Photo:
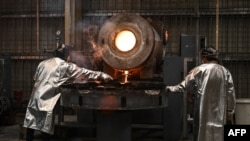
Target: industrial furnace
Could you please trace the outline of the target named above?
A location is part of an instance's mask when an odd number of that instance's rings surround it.
[[[96,130],[96,137],[98,141],[104,140],[115,141],[119,140],[130,141],[131,139],[132,117],[131,115],[133,111],[138,111],[148,109],[159,109],[167,106],[167,95],[164,90],[164,86],[162,72],[162,67],[164,55],[164,48],[163,41],[165,38],[159,35],[159,31],[156,31],[154,27],[146,20],[140,16],[135,14],[119,14],[112,17],[105,22],[101,28],[98,35],[98,46],[102,49],[103,71],[111,75],[115,79],[109,82],[91,81],[87,81],[69,82],[60,87],[62,93],[61,104],[62,107],[74,107],[80,109],[90,109],[95,111],[96,124],[94,123]],[[59,116],[59,125],[64,123],[63,114],[62,112]]]
[[[197,49],[205,46],[205,38],[200,36],[180,35],[180,55],[171,55],[165,52],[166,48],[164,44],[168,37],[167,31],[163,28],[156,27],[147,20],[140,16],[135,14],[117,14],[108,19],[101,27],[98,36],[98,46],[101,50],[103,65],[103,71],[111,75],[115,80],[108,82],[85,80],[65,83],[61,88],[62,96],[60,103],[61,107],[72,107],[77,109],[77,115],[78,125],[85,124],[85,128],[93,128],[98,141],[108,140],[111,141],[128,141],[132,140],[132,128],[157,128],[162,130],[162,138],[170,141],[174,141],[186,136],[188,131],[188,121],[186,118],[189,111],[185,94],[167,94],[164,89],[166,85],[174,85],[181,81],[185,74],[197,64]],[[59,116],[59,125],[66,125],[63,116],[63,112]],[[142,126],[136,123],[147,123]],[[93,115],[88,119],[88,114]]]

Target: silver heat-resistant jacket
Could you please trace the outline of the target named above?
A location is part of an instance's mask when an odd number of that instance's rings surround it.
[[[24,127],[26,127],[42,131],[48,133],[53,134],[53,127],[54,123],[53,114],[53,110],[61,94],[58,90],[58,87],[68,80],[72,78],[76,78],[83,75],[87,79],[93,79],[95,80],[101,78],[106,79],[102,77],[108,76],[103,73],[97,71],[93,71],[83,68],[81,68],[76,65],[72,63],[69,63],[59,58],[54,58],[48,59],[41,62],[38,66],[35,73],[34,78],[35,82],[29,103],[27,107],[26,115],[24,121]]]
[[[223,141],[223,125],[225,125],[228,112],[230,110],[233,115],[235,108],[235,93],[233,81],[231,74],[226,68],[218,64],[212,63],[203,64],[191,70],[189,73],[181,83],[175,86],[167,86],[166,89],[171,92],[184,92],[184,90],[194,90],[194,128],[193,135],[194,133],[193,140],[196,141]]]

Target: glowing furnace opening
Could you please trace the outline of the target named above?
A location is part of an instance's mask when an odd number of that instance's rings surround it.
[[[135,47],[136,42],[136,38],[133,32],[126,30],[119,32],[116,37],[115,40],[115,45],[119,51],[126,52],[130,51],[131,50]]]

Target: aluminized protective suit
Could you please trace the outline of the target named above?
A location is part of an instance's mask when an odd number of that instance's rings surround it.
[[[83,68],[81,68],[76,65],[72,63],[69,63],[59,58],[55,57],[54,58],[48,59],[41,62],[38,66],[35,73],[34,78],[35,82],[29,103],[27,107],[26,115],[24,121],[24,127],[26,127],[42,131],[46,133],[53,134],[53,127],[54,123],[53,112],[55,106],[61,94],[58,90],[58,87],[68,80],[72,78],[76,78],[83,75],[87,79],[110,79],[110,76],[102,72],[97,71],[93,71]]]
[[[194,126],[193,141],[223,141],[223,127],[227,120],[227,114],[233,114],[235,109],[235,93],[233,81],[231,74],[226,68],[218,64],[214,63],[207,63],[194,68],[189,73],[181,83],[175,86],[167,86],[165,90],[172,92],[184,92],[184,90],[190,90],[188,89],[194,90]],[[229,111],[232,113],[227,113]]]

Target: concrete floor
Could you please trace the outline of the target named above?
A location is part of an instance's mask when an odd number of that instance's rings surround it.
[[[16,123],[12,125],[5,126],[1,125],[0,128],[0,141],[25,141],[25,128],[22,127],[23,119],[24,119],[24,115],[22,113],[20,116],[20,114],[16,116]],[[95,138],[77,137],[73,135],[63,139],[56,136],[52,136],[52,141],[63,141],[61,140],[70,141],[93,141],[97,140]],[[35,134],[35,140],[33,141],[41,141],[41,133],[38,131],[36,131]],[[152,139],[144,139],[139,141],[163,141],[163,139],[154,139],[150,138]],[[70,121],[75,120],[75,118],[71,116],[65,116],[66,120]],[[178,140],[181,141],[192,141],[190,140]],[[72,132],[76,131],[74,130],[70,131]]]
[[[21,135],[20,132],[22,127],[18,124],[14,124],[16,125],[6,126],[1,126],[0,129],[0,141],[25,141],[25,136]],[[66,141],[95,141],[95,139],[86,138],[80,137],[71,137],[66,139],[64,140]],[[35,140],[33,141],[42,141],[41,138],[41,134],[38,132],[36,132],[35,135]],[[56,137],[52,137],[52,141],[62,141],[62,140]],[[145,141],[162,141],[164,140],[154,139],[150,139],[146,140],[142,140]],[[192,141],[190,140],[179,140],[182,141]]]
[[[19,141],[19,125],[15,124],[16,125],[6,126],[1,126],[0,129],[0,141]]]
[[[5,126],[1,126],[0,129],[0,141],[25,141],[25,130],[22,126],[21,124],[15,124],[13,125]],[[81,137],[70,137],[68,138],[63,140],[67,141],[93,141],[92,139],[88,139]],[[42,141],[41,138],[41,133],[37,131],[36,130],[34,137],[35,138],[34,141]],[[63,141],[61,140],[63,139],[57,138],[59,137],[52,136],[52,141]]]
[[[24,118],[24,114],[17,114],[15,119],[15,123],[14,123],[11,125],[0,125],[0,141],[25,141],[25,129],[22,125]],[[67,141],[91,141],[88,139],[83,138],[79,137],[72,137],[72,136],[66,139],[63,139],[63,140]],[[41,138],[41,132],[35,130],[34,141],[42,141]],[[52,136],[52,141],[62,141],[62,140],[61,138],[55,137],[57,136]],[[65,117],[69,120],[75,120],[70,117]]]

